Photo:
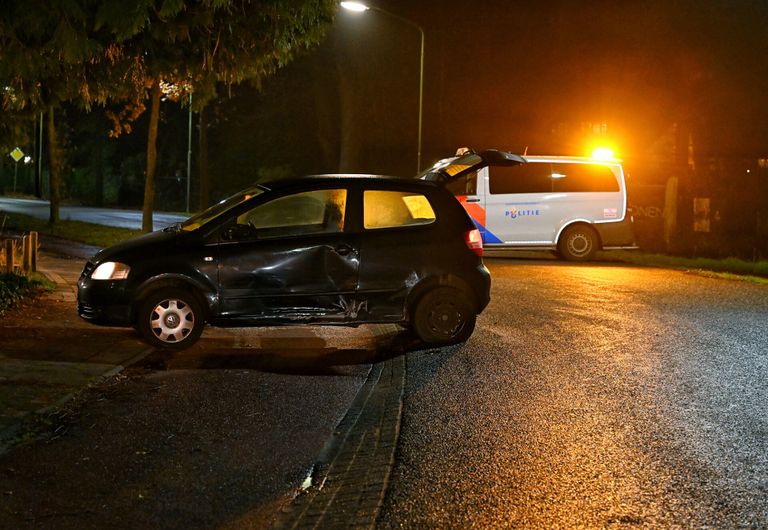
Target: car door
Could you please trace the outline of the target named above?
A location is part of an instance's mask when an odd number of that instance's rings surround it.
[[[449,248],[441,244],[436,229],[437,221],[436,212],[426,195],[421,192],[395,189],[366,189],[361,192],[362,214],[361,262],[359,279],[358,296],[365,310],[368,319],[376,321],[402,321],[405,301],[411,288],[433,271],[431,267],[443,256],[447,260],[451,259]]]
[[[223,318],[277,321],[344,321],[353,318],[352,301],[356,289],[359,266],[359,254],[354,235],[345,229],[348,191],[344,188],[332,189],[314,189],[284,193],[274,197],[267,195],[254,207],[240,214],[222,229],[219,244],[219,288]]]

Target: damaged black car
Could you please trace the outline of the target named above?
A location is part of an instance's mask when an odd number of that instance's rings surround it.
[[[102,250],[87,263],[78,282],[78,314],[97,325],[134,326],[148,343],[159,348],[183,349],[197,341],[206,325],[243,327],[303,324],[356,325],[364,323],[396,323],[408,327],[426,344],[441,345],[466,341],[472,333],[477,315],[489,304],[490,276],[483,263],[481,235],[457,200],[439,183],[390,177],[338,175],[305,177],[262,184],[242,191],[179,224]]]

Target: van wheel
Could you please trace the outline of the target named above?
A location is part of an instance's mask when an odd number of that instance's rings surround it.
[[[143,339],[151,345],[159,348],[180,350],[188,347],[195,343],[201,335],[205,324],[201,305],[192,293],[178,289],[163,289],[150,294],[140,305],[137,314],[137,327]]]
[[[586,225],[576,225],[568,228],[562,234],[558,243],[558,253],[565,259],[571,261],[585,261],[593,259],[597,250],[598,244],[598,239],[594,230]]]
[[[471,335],[474,329],[476,321],[476,312],[473,305],[465,293],[455,288],[439,287],[428,292],[418,301],[414,309],[411,321],[411,327],[422,342],[432,345],[444,345],[465,342]]]

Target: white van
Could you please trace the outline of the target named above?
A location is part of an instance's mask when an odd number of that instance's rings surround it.
[[[541,156],[521,156],[501,151],[489,150],[478,153],[460,150],[460,156],[442,160],[419,177],[445,182],[473,219],[481,232],[486,249],[551,249],[567,260],[590,260],[598,249],[636,249],[632,226],[633,220],[627,209],[627,192],[624,171],[619,159],[606,161],[581,157]]]

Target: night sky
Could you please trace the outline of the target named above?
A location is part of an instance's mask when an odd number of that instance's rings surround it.
[[[612,145],[619,156],[634,163],[666,150],[682,137],[691,138],[698,156],[768,157],[768,3],[747,1],[666,1],[630,2],[600,1],[510,2],[483,0],[472,2],[381,0],[375,5],[422,25],[426,35],[423,148],[423,166],[453,153],[458,146],[503,148],[533,154],[586,155],[594,142]],[[341,10],[323,46],[289,65],[259,91],[238,89],[236,97],[222,105],[224,121],[214,136],[227,148],[227,157],[219,157],[222,168],[236,173],[246,152],[259,152],[265,172],[287,170],[302,172],[351,171],[414,175],[417,137],[419,34],[414,27],[378,11],[354,14]]]

